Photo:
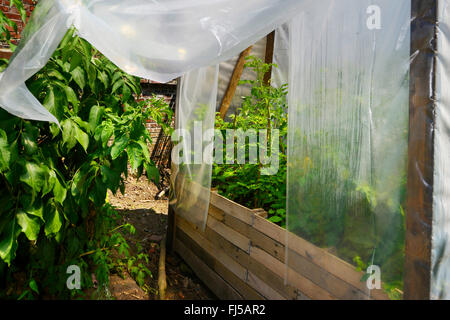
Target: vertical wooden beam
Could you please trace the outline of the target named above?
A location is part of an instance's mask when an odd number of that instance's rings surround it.
[[[228,86],[222,101],[219,112],[222,119],[224,119],[227,113],[230,106],[243,72],[245,63],[245,59],[250,53],[253,46],[250,46],[240,54],[240,55],[233,72]]]
[[[172,206],[172,205],[169,204],[168,211],[168,222],[167,231],[165,239],[166,243],[166,248],[168,252],[172,252],[174,249],[174,245],[176,237],[176,215],[175,211]]]
[[[404,291],[404,298],[417,300],[430,299],[431,258],[432,240],[432,227],[433,209],[432,205],[433,191],[435,106],[437,35],[437,2],[433,0],[411,0],[412,8],[411,35],[410,95],[408,170],[406,232]]]
[[[265,63],[268,64],[272,64],[273,62],[274,51],[275,31],[272,31],[271,33],[267,35],[266,49],[265,56]],[[264,76],[264,82],[266,85],[270,85],[271,78],[272,72],[272,67],[270,67],[270,69]]]

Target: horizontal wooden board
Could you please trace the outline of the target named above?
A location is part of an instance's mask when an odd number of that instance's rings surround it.
[[[342,260],[328,252],[293,234],[265,219],[255,214],[252,210],[242,206],[214,192],[211,192],[211,203],[209,211],[209,215],[213,215],[216,219],[220,217],[224,224],[228,225],[234,229],[249,235],[253,245],[260,247],[281,261],[285,261],[285,244],[288,243],[289,255],[292,259],[288,259],[289,266],[298,272],[299,260],[307,261],[313,263],[308,267],[312,270],[310,274],[314,272],[314,269],[319,268],[327,272],[330,276],[326,275],[327,279],[321,281],[322,286],[329,288],[335,288],[335,293],[342,299],[361,299],[366,298],[368,292],[365,282],[361,282],[362,273],[356,271],[354,266]],[[385,300],[389,297],[381,290],[372,290],[369,295],[375,299]],[[330,287],[330,281],[335,281],[337,279],[350,285],[340,289],[338,284]]]
[[[317,284],[322,288],[326,288],[332,295],[340,299],[368,299],[367,293],[361,292],[358,288],[351,285],[345,281],[335,276],[324,269],[319,267],[308,259],[291,250],[290,249],[288,263],[289,267],[313,282]],[[251,247],[263,250],[283,263],[285,262],[285,246],[274,240],[268,237],[251,226],[227,214],[211,205],[209,212],[209,219],[219,220],[224,224],[243,235],[247,235],[251,243]]]
[[[330,293],[309,280],[293,271],[289,273],[300,292],[294,287],[284,284],[285,265],[268,254],[257,254],[259,249],[255,248],[250,248],[250,255],[229,241],[222,235],[219,234],[208,226],[202,236],[214,246],[218,252],[224,253],[230,257],[242,267],[252,273],[263,282],[275,290],[278,294],[270,293],[263,285],[254,283],[250,285],[263,295],[271,294],[269,299],[280,299],[279,294],[285,299],[297,299],[302,296],[312,299],[336,299]],[[182,230],[189,234],[194,233],[199,231],[195,226],[182,218],[178,218]],[[234,265],[235,274],[248,283],[248,274],[243,279],[242,274]]]
[[[261,262],[250,257],[250,255],[234,245],[213,230],[207,228],[205,231],[205,237],[220,249],[236,261],[242,266],[251,272],[259,276],[261,280],[268,284],[280,294],[287,299],[298,299],[298,290],[290,285],[284,285],[284,277],[276,274],[266,266],[265,261]]]
[[[175,241],[175,249],[181,256],[191,267],[195,273],[204,283],[208,284],[208,286],[215,295],[219,298],[223,300],[243,300],[243,297],[229,284],[214,271],[210,268],[189,249],[179,240],[177,238]]]
[[[235,287],[244,285],[251,288],[259,295],[269,299],[309,299],[369,299],[368,291],[365,285],[361,280],[363,274],[356,271],[355,267],[324,250],[272,223],[261,216],[262,211],[257,209],[253,210],[238,204],[212,191],[210,197],[210,203],[206,228],[203,232],[193,224],[177,216],[177,225],[187,236],[195,241],[198,246],[196,250],[203,249],[213,258],[207,265],[218,266],[212,268],[216,273],[220,266],[216,264],[219,260],[222,267],[221,273],[229,270],[228,281],[234,282],[233,286],[238,292],[243,293]],[[381,290],[372,290],[369,298],[376,299],[388,299],[387,295]],[[288,266],[285,265],[286,251],[285,243],[288,243]],[[287,274],[289,286],[284,286],[284,279]]]
[[[191,248],[192,251],[197,253],[198,257],[204,261],[208,266],[216,272],[239,292],[246,300],[261,300],[265,298],[255,290],[245,283],[246,274],[246,270],[232,259],[213,247],[208,241],[198,234],[193,235],[188,224],[187,224],[181,218],[177,227],[177,238],[187,246]]]
[[[270,274],[269,279],[272,280],[267,283],[260,279],[260,274],[265,275],[257,268],[252,268],[250,271],[247,267],[250,257],[242,250],[226,240],[220,235],[208,227],[204,234],[197,233],[194,240],[198,246],[202,246],[202,248],[197,247],[196,251],[201,251],[209,247],[210,251],[208,255],[218,261],[208,262],[212,265],[218,262],[225,261],[224,265],[236,276],[255,290],[261,295],[268,299],[274,300],[287,299],[292,299],[298,296],[292,287],[290,296],[283,292],[283,294],[272,288],[273,281],[278,276],[267,269]],[[195,226],[180,217],[179,220],[180,233],[182,240],[187,242],[190,240],[183,237],[183,233],[190,237],[194,231]],[[279,283],[278,288],[282,285],[283,279],[278,277]],[[256,273],[250,280],[249,275],[252,272]]]

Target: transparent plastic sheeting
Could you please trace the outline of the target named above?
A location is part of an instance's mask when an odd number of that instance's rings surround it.
[[[240,55],[240,54],[227,61],[220,63],[219,68],[219,81],[218,85],[217,108],[216,110],[219,111],[222,102],[229,85],[231,78]],[[227,113],[227,117],[234,114],[242,101],[242,97],[250,95],[251,85],[247,84],[239,84],[237,87],[229,108]],[[264,37],[252,45],[252,48],[250,54],[263,60],[265,59],[266,43],[266,37]],[[242,73],[241,80],[256,80],[256,73],[249,68],[245,68]]]
[[[275,30],[274,50],[273,63],[278,67],[272,69],[271,85],[278,88],[284,84],[288,84],[289,80],[289,22],[281,26]]]
[[[167,82],[188,72],[204,66],[213,65],[231,58],[291,18],[305,4],[313,0],[189,0],[127,0],[40,0],[25,30],[25,34],[18,49],[0,80],[0,106],[9,112],[23,118],[56,122],[55,118],[32,96],[23,83],[44,66],[62,39],[65,33],[72,25],[78,30],[79,34],[123,70],[133,75],[161,82]]]
[[[432,252],[431,281],[431,299],[450,299],[450,270],[448,266],[450,265],[450,216],[448,211],[450,207],[450,119],[450,67],[450,1],[446,0],[440,0],[438,3],[438,25],[437,76],[436,127],[435,125],[434,156],[433,217],[432,240],[433,238]]]
[[[330,0],[316,2],[292,20],[289,31],[290,37],[288,164],[288,229],[303,238],[365,271],[369,265],[380,266],[381,280],[394,296],[402,289],[403,280],[405,221],[405,204],[407,161],[409,99],[410,30],[411,0]]]
[[[215,65],[191,71],[181,78],[177,99],[177,103],[174,146],[173,155],[172,173],[171,177],[174,194],[171,199],[171,203],[177,214],[201,228],[205,228],[209,208],[211,181],[213,148],[211,148],[213,141],[219,65]]]

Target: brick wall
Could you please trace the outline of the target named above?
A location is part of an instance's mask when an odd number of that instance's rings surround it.
[[[161,130],[162,130],[160,126],[154,121],[151,118],[149,121],[148,119],[146,126],[150,133],[152,141],[152,143],[149,147],[151,153],[157,140]],[[157,94],[156,96],[163,99],[164,101],[170,105],[171,99],[172,99],[171,95],[167,94]],[[150,95],[146,94],[145,90],[144,88],[144,92],[138,100],[142,100],[147,99],[151,97]]]
[[[14,30],[10,29],[12,33],[13,43],[17,44],[20,38],[20,34],[23,29],[25,24],[23,23],[20,15],[15,6],[10,7],[10,0],[0,0],[0,9],[6,16],[17,24],[18,28],[18,33],[15,33]],[[33,0],[22,0],[27,13],[27,17],[29,17],[37,2]],[[5,48],[5,43],[1,45]]]

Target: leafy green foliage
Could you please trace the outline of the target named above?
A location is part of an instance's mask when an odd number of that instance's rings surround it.
[[[251,56],[247,58],[246,68],[251,68],[256,74],[256,80],[242,80],[239,84],[249,84],[251,88],[251,95],[243,97],[241,106],[236,109],[236,114],[229,116],[233,121],[225,122],[217,114],[216,121],[216,128],[221,130],[232,129],[236,130],[241,129],[245,131],[251,129],[259,130],[263,129],[267,131],[268,140],[271,141],[271,134],[273,129],[278,129],[280,133],[280,167],[276,175],[261,175],[261,165],[255,164],[214,164],[212,179],[213,187],[217,188],[218,192],[230,199],[252,208],[264,208],[269,214],[269,220],[285,227],[286,219],[286,156],[287,118],[287,106],[286,102],[287,90],[287,85],[277,88],[264,83],[264,74],[269,71],[271,66],[277,67],[273,64],[266,64],[256,57]],[[248,155],[248,142],[245,151]]]
[[[145,124],[151,116],[157,120],[172,116],[170,109],[166,103],[154,97],[144,101],[137,100],[141,92],[139,79],[129,75],[119,69],[85,41],[74,35],[74,30],[70,30],[46,66],[26,83],[28,88],[59,121],[61,125],[25,120],[15,117],[0,109],[0,238],[0,289],[0,297],[29,299],[43,294],[60,298],[80,296],[81,292],[76,290],[70,291],[66,288],[66,268],[70,265],[78,265],[82,270],[82,289],[92,287],[89,269],[93,267],[101,288],[107,283],[109,272],[117,267],[112,253],[117,249],[124,259],[131,259],[126,242],[119,230],[133,230],[129,227],[115,228],[119,217],[114,209],[106,203],[107,191],[124,191],[124,182],[128,172],[128,162],[138,178],[145,173],[149,179],[158,182],[158,171],[151,160],[148,148],[151,138]],[[8,285],[16,275],[27,275],[22,288],[12,289]],[[136,269],[131,270],[140,281],[147,274],[146,269],[137,264]]]

